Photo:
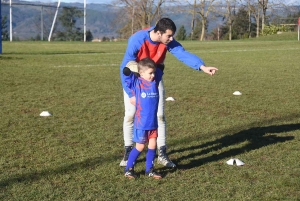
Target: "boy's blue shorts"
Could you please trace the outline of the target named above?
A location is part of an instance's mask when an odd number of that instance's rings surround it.
[[[157,138],[158,134],[157,136],[157,129],[151,130],[146,130],[134,129],[133,140],[133,141],[137,143],[144,144],[148,142],[150,138]]]

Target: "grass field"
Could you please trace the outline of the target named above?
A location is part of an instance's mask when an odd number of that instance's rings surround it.
[[[128,180],[123,175],[123,168],[118,167],[123,154],[122,120],[123,114],[122,88],[119,79],[119,65],[126,47],[126,42],[107,43],[37,42],[3,42],[3,53],[0,58],[0,200],[180,200],[300,200],[300,164],[299,159],[300,141],[300,44],[297,40],[297,33],[248,40],[203,42],[181,42],[187,50],[201,57],[208,66],[216,66],[220,70],[212,77],[190,69],[168,53],[164,78],[167,97],[174,97],[176,102],[166,102],[166,111],[169,153],[169,157],[178,165],[178,169],[167,169],[159,165],[155,167],[165,176],[161,181],[153,180],[144,176],[145,153],[140,158],[135,170],[141,175],[137,180]],[[241,167],[227,165],[226,161],[231,158],[238,158],[246,164]],[[46,110],[54,115],[50,117],[40,117],[39,113]],[[233,91],[240,91],[242,96],[233,96]]]

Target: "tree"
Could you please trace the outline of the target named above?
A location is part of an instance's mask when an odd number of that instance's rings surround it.
[[[198,40],[199,40],[201,35],[202,25],[201,20],[198,18],[196,18],[195,21],[195,26],[193,35],[193,39]]]
[[[255,34],[255,24],[253,23],[251,23],[250,27],[250,31],[247,29],[249,29],[248,24],[249,19],[248,18],[248,12],[244,7],[240,7],[236,14],[234,15],[233,16],[232,21],[233,21],[232,25],[232,29],[230,31],[230,24],[228,23],[224,24],[220,29],[220,33],[219,31],[220,38],[228,40],[232,39],[239,39],[248,38],[249,36],[249,34]],[[218,31],[216,30],[214,30],[213,34],[216,36],[217,33],[218,35]],[[250,19],[250,21],[253,21],[253,19]]]
[[[286,7],[285,3],[283,2],[287,2],[284,0],[247,0],[247,5],[249,13],[249,17],[251,15],[255,18],[256,26],[256,37],[259,37],[259,35],[262,31],[263,32],[265,25],[268,25],[267,18],[267,9],[271,10],[271,15],[273,15],[272,12],[273,14],[272,10],[274,11],[280,7]],[[249,19],[249,28],[250,26],[251,21]],[[272,9],[274,8],[275,10]]]
[[[248,20],[249,22],[248,16],[249,18],[247,10],[243,9],[245,8],[240,8],[237,13],[235,17],[235,20],[233,25],[233,29],[236,34],[236,35],[232,37],[235,38],[240,39],[244,38],[248,38],[250,34],[255,32],[255,24],[251,23],[250,26],[250,30],[249,32]],[[252,21],[251,18],[250,21]]]
[[[261,22],[262,26],[261,24],[261,30],[263,33],[264,29],[264,28],[267,23],[266,20],[267,22],[267,9],[271,9],[271,11],[274,7],[275,8],[279,6],[281,7],[283,6],[287,6],[283,3],[284,1],[282,0],[258,0],[258,2],[262,11]]]
[[[76,20],[81,17],[83,16],[83,12],[75,7],[63,7],[62,13],[61,14],[58,18],[62,25],[65,29],[65,33],[64,34],[65,40],[72,40],[70,41],[78,40],[79,37],[77,36],[81,35],[80,28],[78,28],[74,25],[76,25]]]
[[[157,1],[151,0],[117,0],[114,2],[118,5],[124,5],[124,13],[120,13],[119,19],[125,22],[125,25],[119,30],[118,31],[119,35],[124,37],[128,37],[135,32],[135,30],[143,29],[144,28],[149,27],[157,20],[161,17],[162,13],[161,6],[166,2],[172,0],[155,0]]]
[[[196,17],[195,19],[196,9],[196,0],[194,0],[193,8],[192,13],[191,29],[190,39],[193,40],[194,39],[194,35],[195,23]]]
[[[248,0],[248,9],[250,13],[254,16],[256,23],[256,37],[259,37],[260,29],[260,21],[261,11],[261,7],[259,3],[259,0]],[[249,22],[250,24],[250,20],[249,18]]]
[[[211,13],[217,13],[216,10],[216,6],[221,2],[217,0],[199,0],[199,4],[197,4],[198,11],[197,9],[196,14],[197,12],[200,16],[200,17],[202,25],[200,40],[201,41],[203,41],[208,25],[208,18]]]
[[[225,20],[226,18],[229,29],[229,33],[228,31],[229,36],[229,40],[233,39],[232,38],[232,28],[234,21],[235,14],[234,11],[236,3],[236,0],[226,0],[226,12],[224,18]]]
[[[2,40],[4,41],[9,40],[9,37],[7,27],[7,16],[3,16],[1,22],[2,20],[1,24],[2,28]]]
[[[117,30],[117,35],[118,33],[119,38],[129,38],[132,34],[132,32],[131,25],[127,23],[127,24],[124,25],[121,29]]]
[[[219,26],[221,27],[217,27],[212,30],[211,34],[213,38],[212,38],[213,40],[226,39],[227,41],[229,34],[228,36],[229,31],[229,27],[227,26]]]
[[[176,35],[176,40],[185,40],[186,38],[186,31],[183,25],[182,25],[179,29]]]
[[[268,0],[258,0],[258,2],[262,10],[262,14],[261,18],[262,22],[262,27],[261,31],[263,32],[265,24],[266,13],[268,6]]]
[[[41,40],[41,38],[40,34],[37,34],[34,40],[39,41],[37,40]]]
[[[166,1],[164,0],[159,0],[155,1],[151,0],[121,0],[122,2],[126,4],[126,6],[127,10],[132,11],[134,20],[135,23],[139,25],[140,29],[141,28],[149,27],[153,21],[158,15],[161,11],[160,9],[162,4]]]
[[[93,36],[91,31],[89,30],[87,30],[86,33],[86,41],[92,41],[93,40]]]

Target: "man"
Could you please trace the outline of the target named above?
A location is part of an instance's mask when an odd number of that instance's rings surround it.
[[[123,124],[123,131],[125,147],[125,154],[119,166],[126,166],[129,154],[133,146],[132,138],[133,132],[133,122],[135,111],[135,106],[131,103],[134,103],[136,98],[132,92],[126,88],[123,73],[123,68],[127,66],[127,64],[134,62],[138,62],[145,57],[149,57],[158,65],[164,66],[164,62],[167,51],[174,55],[177,59],[184,63],[188,66],[196,70],[202,71],[213,76],[218,69],[214,67],[206,67],[203,61],[195,55],[188,52],[173,38],[176,31],[176,26],[172,20],[168,18],[162,18],[157,23],[155,27],[151,27],[147,29],[139,31],[130,37],[128,41],[128,45],[120,68],[121,81],[122,83],[124,96],[125,114]],[[163,80],[161,80],[159,84],[159,103],[157,115],[158,117],[158,136],[157,140],[158,158],[157,162],[167,167],[177,167],[168,157],[166,151],[166,124],[164,110],[164,103],[165,97]]]

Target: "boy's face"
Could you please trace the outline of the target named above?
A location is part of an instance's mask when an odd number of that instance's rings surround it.
[[[172,41],[173,39],[173,35],[174,35],[173,31],[172,31],[168,29],[167,29],[165,33],[163,33],[159,32],[159,36],[160,42],[166,45]]]
[[[148,69],[143,70],[142,69],[139,73],[141,77],[147,81],[152,82],[154,80],[155,76],[155,69],[151,68],[146,68]]]

